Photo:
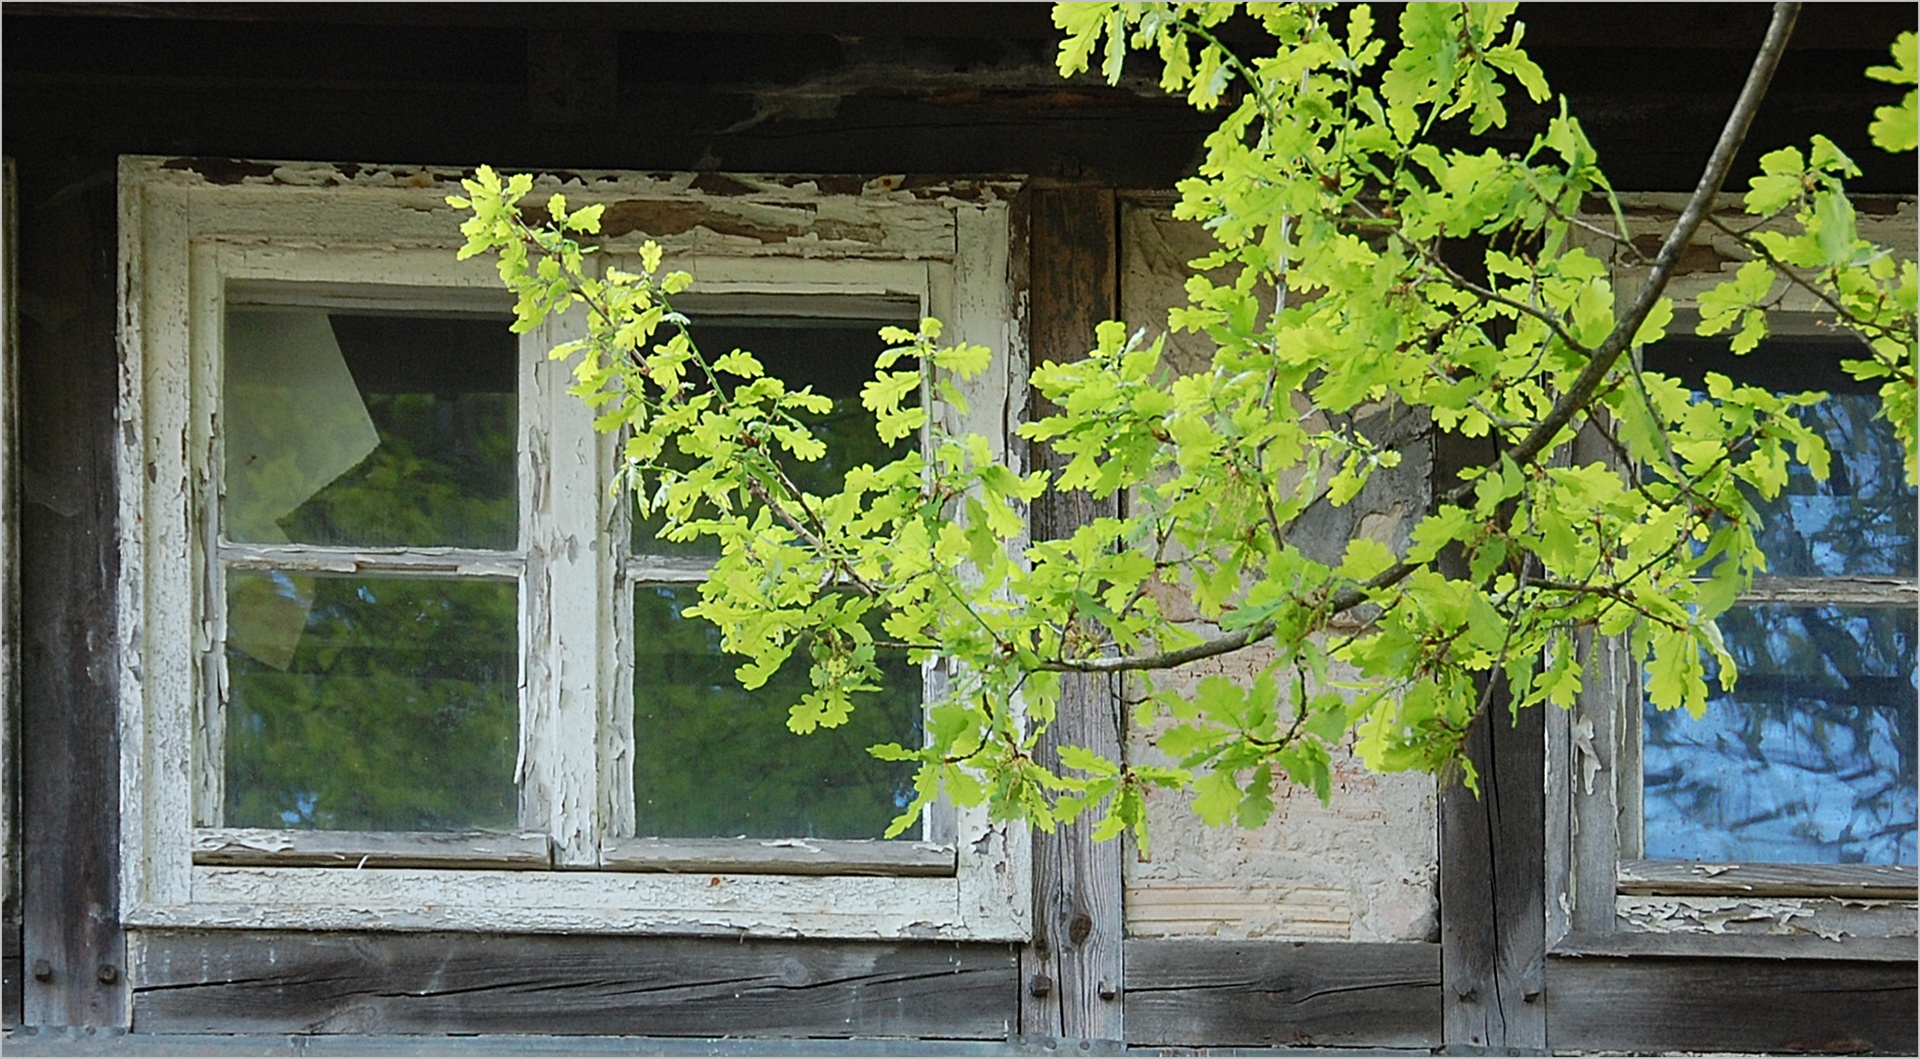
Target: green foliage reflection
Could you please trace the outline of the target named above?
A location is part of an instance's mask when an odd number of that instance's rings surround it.
[[[516,640],[517,589],[509,582],[317,577],[312,580],[312,606],[288,667],[278,670],[229,645],[229,696],[226,735],[226,825],[239,827],[444,831],[475,828],[508,829],[517,825],[516,753],[518,662]],[[236,572],[229,574],[229,599],[263,588],[290,596],[300,588],[280,571]]]
[[[801,650],[760,689],[746,692],[733,673],[736,660],[721,652],[719,632],[709,623],[680,615],[698,596],[694,589],[642,584],[634,590],[637,831],[644,836],[877,838],[913,796],[913,764],[878,760],[865,751],[869,745],[896,741],[909,746],[920,744],[921,673],[898,652],[879,653],[886,689],[862,703],[846,724],[796,736],[785,723],[788,707],[810,689],[805,652]]]

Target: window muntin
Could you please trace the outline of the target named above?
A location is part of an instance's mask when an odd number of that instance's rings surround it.
[[[1758,537],[1770,569],[1718,623],[1741,672],[1734,691],[1722,691],[1710,672],[1708,715],[1702,719],[1641,709],[1639,837],[1642,857],[1653,860],[1811,864],[1914,865],[1916,854],[1916,705],[1920,700],[1913,610],[1890,597],[1878,605],[1855,600],[1860,579],[1912,582],[1915,574],[1915,492],[1903,482],[1900,444],[1878,412],[1878,396],[1837,367],[1852,339],[1791,333],[1770,339],[1750,355],[1735,358],[1721,341],[1678,336],[1646,350],[1645,363],[1699,388],[1709,370],[1777,390],[1826,389],[1831,396],[1798,414],[1828,441],[1833,459],[1825,482],[1796,464],[1781,495],[1757,504],[1763,525]]]

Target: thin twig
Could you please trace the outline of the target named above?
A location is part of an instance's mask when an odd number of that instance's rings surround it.
[[[1675,225],[1664,240],[1645,283],[1571,388],[1561,395],[1539,425],[1508,454],[1516,464],[1527,463],[1544,451],[1575,416],[1590,406],[1616,362],[1626,349],[1670,280],[1684,249],[1689,245],[1727,177],[1780,60],[1801,6],[1796,2],[1775,3],[1769,28],[1741,91],[1696,186]],[[1056,671],[1100,673],[1169,668],[1235,651],[1264,639],[1275,631],[1277,623],[1267,620],[1229,634],[1180,649],[1145,655],[1055,660],[1042,663],[1041,668]],[[1370,592],[1395,585],[1421,566],[1403,560],[1363,584],[1338,590],[1327,602],[1327,614],[1337,614],[1365,602]],[[1463,483],[1440,497],[1441,505],[1457,506],[1471,496],[1473,483]]]

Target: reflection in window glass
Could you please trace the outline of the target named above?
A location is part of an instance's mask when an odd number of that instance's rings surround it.
[[[1852,379],[1839,368],[1840,359],[1860,356],[1860,347],[1852,339],[1829,337],[1770,338],[1758,351],[1743,357],[1733,355],[1724,340],[1681,336],[1667,339],[1645,351],[1646,367],[1671,374],[1697,391],[1705,391],[1704,377],[1709,371],[1781,392],[1825,390],[1828,398],[1796,415],[1825,439],[1832,456],[1827,480],[1816,481],[1804,465],[1792,464],[1786,489],[1771,501],[1756,501],[1763,524],[1757,540],[1768,559],[1768,574],[1776,576],[1913,576],[1916,566],[1916,492],[1904,482],[1902,446],[1889,423],[1879,417],[1877,388]]]
[[[1825,439],[1832,455],[1828,479],[1818,482],[1802,464],[1792,464],[1788,484],[1779,496],[1760,505],[1763,526],[1757,540],[1768,559],[1768,573],[1777,576],[1912,576],[1916,565],[1916,493],[1904,480],[1901,444],[1886,420],[1877,417],[1880,402],[1876,395],[1836,392],[1817,405],[1801,410],[1799,417]]]
[[[786,728],[787,709],[810,687],[804,646],[762,689],[745,692],[733,674],[740,660],[719,651],[718,632],[706,621],[681,616],[699,597],[692,586],[639,585],[634,589],[637,833],[644,836],[877,838],[912,799],[912,765],[874,759],[865,748],[880,742],[920,744],[921,682],[919,670],[899,653],[883,653],[884,692],[856,697],[852,719],[840,727],[797,736]]]
[[[1712,698],[1706,718],[1697,722],[1681,711],[1645,712],[1644,842],[1648,858],[1737,862],[1916,864],[1916,702],[1920,695],[1914,613],[1899,609],[1757,605],[1732,608],[1719,624],[1740,670],[1736,691]]]
[[[235,827],[429,831],[514,828],[517,824],[517,586],[510,582],[319,576],[239,570],[228,573],[229,615],[225,825]]]
[[[876,358],[889,346],[877,336],[881,327],[892,325],[912,329],[918,325],[911,315],[903,319],[729,317],[697,316],[690,330],[702,353],[713,358],[737,348],[753,353],[770,376],[779,378],[792,388],[807,386],[835,401],[831,412],[800,416],[826,445],[826,454],[817,462],[787,461],[788,473],[802,490],[817,496],[839,492],[849,469],[864,464],[876,466],[901,458],[915,442],[909,438],[889,447],[878,440],[874,415],[860,403],[860,388],[873,377]],[[633,546],[637,552],[673,555],[718,556],[718,547],[710,538],[681,544],[656,538],[664,518],[635,519]],[[669,451],[664,462],[684,470],[694,465],[690,457]],[[909,369],[912,363],[903,361],[895,370]]]
[[[517,545],[515,373],[516,343],[505,318],[375,315],[234,305],[227,312],[223,414],[226,433],[224,529],[230,541],[363,546],[444,546],[507,549]]]

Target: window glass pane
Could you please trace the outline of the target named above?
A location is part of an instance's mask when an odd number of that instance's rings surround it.
[[[223,389],[226,449],[223,525],[229,539],[242,542],[366,546],[444,546],[510,549],[517,545],[515,367],[517,344],[503,317],[362,314],[234,305],[227,312]]]
[[[714,358],[736,348],[753,352],[770,375],[780,378],[793,388],[810,385],[815,392],[832,398],[835,406],[827,413],[800,416],[826,445],[826,454],[816,462],[786,461],[788,473],[802,490],[818,496],[839,492],[848,469],[863,464],[878,465],[901,457],[916,441],[909,437],[890,447],[878,440],[874,415],[862,406],[859,396],[862,386],[873,377],[875,360],[889,345],[878,338],[879,328],[890,325],[912,329],[918,325],[910,313],[903,319],[871,319],[696,316],[691,331],[703,354]],[[710,539],[680,544],[656,539],[663,518],[635,519],[633,545],[636,552],[675,555],[718,555],[717,547]],[[692,460],[670,451],[667,462],[675,467],[691,467]],[[904,371],[911,362],[897,366]]]
[[[1644,842],[1648,858],[1740,862],[1916,864],[1916,700],[1920,694],[1914,613],[1899,608],[1735,606],[1719,622],[1740,671],[1736,691],[1711,698],[1706,718],[1697,722],[1681,711],[1644,711]]]
[[[517,824],[517,586],[511,582],[317,576],[275,571],[231,571],[227,577],[229,695],[226,713],[225,824],[240,827],[431,831],[514,828]]]
[[[1846,339],[1796,337],[1772,338],[1745,357],[1734,357],[1723,340],[1678,337],[1665,340],[1646,351],[1646,366],[1675,375],[1699,390],[1708,371],[1783,392],[1807,389],[1827,390],[1829,398],[1799,412],[1799,418],[1825,438],[1832,455],[1828,479],[1818,482],[1803,465],[1792,465],[1787,486],[1775,499],[1758,503],[1763,525],[1758,540],[1769,561],[1768,574],[1783,576],[1911,576],[1916,570],[1916,492],[1904,481],[1902,447],[1887,421],[1878,417],[1877,389],[1849,378],[1838,366],[1839,360],[1862,355],[1858,344]]]
[[[865,749],[879,742],[919,745],[922,691],[919,669],[898,652],[884,656],[885,691],[858,697],[848,724],[800,736],[786,728],[787,709],[809,688],[804,647],[760,690],[745,692],[733,674],[741,659],[720,653],[717,630],[704,620],[681,617],[682,610],[699,599],[692,586],[639,585],[634,589],[637,833],[644,836],[877,838],[912,798],[912,766],[875,759]]]

